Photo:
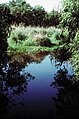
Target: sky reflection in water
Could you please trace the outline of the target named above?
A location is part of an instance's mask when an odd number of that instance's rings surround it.
[[[8,115],[13,115],[15,114],[20,115],[20,114],[24,116],[25,115],[27,114],[29,119],[30,118],[31,114],[33,118],[34,114],[36,118],[36,114],[40,119],[43,115],[44,118],[46,116],[47,118],[47,114],[45,114],[49,112],[52,113],[52,107],[54,110],[53,100],[51,99],[53,95],[55,97],[57,93],[58,93],[57,88],[54,88],[50,87],[51,82],[54,80],[54,77],[57,72],[60,68],[63,69],[64,67],[68,70],[68,74],[71,75],[73,75],[73,70],[71,65],[69,61],[66,61],[62,63],[62,65],[60,66],[61,63],[58,61],[53,57],[52,62],[50,59],[50,55],[46,56],[40,63],[36,62],[28,63],[27,64],[20,72],[21,77],[22,76],[25,76],[27,81],[27,87],[26,92],[25,90],[22,94],[18,95],[14,95],[10,92],[12,92],[12,90],[13,89],[9,88],[8,92],[11,97],[14,101],[16,106],[12,107],[14,106],[11,107],[10,114]],[[29,77],[27,80],[27,73]],[[22,104],[24,105],[19,105]],[[17,88],[16,86],[15,88]],[[39,116],[40,114],[40,117]]]
[[[30,105],[33,107],[37,107],[36,108],[38,107],[40,109],[51,108],[52,102],[51,97],[53,96],[55,97],[57,93],[57,89],[55,88],[52,89],[50,86],[50,85],[53,80],[54,76],[59,69],[64,67],[68,70],[68,74],[71,75],[73,74],[73,71],[71,66],[68,60],[68,62],[63,62],[63,63],[60,67],[60,62],[56,62],[56,61],[55,57],[51,63],[50,58],[50,56],[46,56],[44,60],[42,61],[40,62],[42,63],[36,63],[34,62],[30,64],[23,69],[22,68],[21,74],[25,74],[26,72],[30,72],[30,75],[31,73],[34,77],[35,75],[35,80],[30,81],[30,82],[27,88],[28,88],[26,93],[23,94],[23,97],[22,102],[24,99],[25,104]]]

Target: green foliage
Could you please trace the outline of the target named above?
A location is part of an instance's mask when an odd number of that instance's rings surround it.
[[[59,25],[59,24],[61,20],[60,19],[60,15],[61,17],[60,13],[54,10],[52,11],[51,12],[46,14],[44,19],[45,19],[44,23],[46,27],[46,23],[47,25],[48,26],[55,26]]]
[[[9,5],[10,11],[13,16],[13,18],[12,23],[15,24],[19,25],[21,23],[25,26],[31,25],[32,26],[46,26],[44,27],[49,26],[57,26],[59,24],[60,20],[60,14],[57,12],[53,10],[51,13],[47,13],[43,7],[39,5],[35,6],[36,7],[31,7],[30,3],[29,5],[25,0],[11,0],[13,1],[9,1]]]
[[[73,39],[75,36],[75,34],[77,30],[79,27],[79,1],[77,0],[73,1],[75,0],[63,0],[63,8],[61,16],[62,18],[62,23],[61,21],[62,26],[68,28],[70,34],[69,37]]]
[[[76,33],[75,38],[73,40],[72,44],[71,44],[73,52],[75,52],[73,51],[79,52],[78,49],[79,51],[79,29]]]
[[[46,13],[44,8],[41,6],[38,5],[33,8],[34,14],[35,18],[34,16],[35,26],[42,26],[43,24],[44,18]]]
[[[78,78],[79,76],[79,30],[78,30],[75,37],[73,41],[70,45],[70,46],[72,49],[73,54],[72,57],[72,63],[75,70],[75,73]]]
[[[15,24],[19,25],[19,23],[23,23],[24,25],[28,25],[32,23],[33,23],[33,13],[32,8],[29,3],[28,5],[26,2],[27,1],[21,0],[17,1],[19,0],[13,1],[15,0],[9,2],[9,4],[10,10],[13,15],[14,19],[13,18],[13,23],[17,23]]]
[[[70,50],[72,53],[72,59],[71,57],[72,61],[72,64],[74,68],[75,72],[75,74],[78,78],[79,76],[79,0],[74,0],[76,1],[72,0],[63,0],[63,8],[61,18],[62,16],[62,23],[61,21],[62,26],[68,29],[69,33],[69,40]]]
[[[19,27],[15,29],[14,27],[13,30],[12,29],[9,39],[8,37],[8,41],[9,45],[14,45],[11,47],[15,47],[13,46],[17,44],[17,43],[21,43],[25,41],[26,39],[27,41],[27,34],[24,29],[24,28],[23,26],[20,30],[20,28]]]
[[[68,33],[65,29],[64,31],[60,29],[58,29],[54,27],[45,28],[41,27],[32,27],[28,26],[30,27],[18,26],[19,27],[12,26],[12,29],[10,37],[8,39],[9,49],[13,49],[12,48],[17,50],[18,49],[24,50],[22,48],[26,49],[27,51],[27,48],[25,47],[30,46],[35,46],[39,47],[40,46],[47,47],[51,47],[58,46],[58,47],[62,45],[66,42],[68,42],[64,39],[67,39],[67,33]]]
[[[51,41],[50,40],[47,36],[44,36],[40,34],[36,34],[38,35],[35,35],[33,39],[35,39],[33,41],[36,46],[42,46],[51,47],[52,45]]]
[[[0,4],[0,54],[1,58],[2,56],[7,49],[8,46],[7,41],[7,37],[9,34],[10,26],[11,20],[11,16],[10,11],[7,5],[3,4]]]
[[[50,28],[50,32],[49,33],[48,31],[48,35],[51,40],[52,43],[56,43],[57,41],[57,44],[62,44],[63,46],[63,44],[68,42],[68,39],[69,33],[67,29],[58,29],[54,31],[53,29],[54,32],[52,33]]]
[[[75,74],[78,78],[79,76],[79,52],[77,53],[78,52],[74,52],[72,58],[72,64],[74,68]],[[74,55],[74,53],[75,53],[75,54]]]

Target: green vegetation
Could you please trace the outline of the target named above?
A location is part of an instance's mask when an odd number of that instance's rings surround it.
[[[10,27],[10,22],[11,16],[10,11],[8,6],[3,4],[1,5],[0,3],[0,57],[1,59],[4,58],[5,54],[7,50],[8,45],[7,42],[7,36],[9,35]],[[0,59],[0,61],[1,61],[1,60]]]
[[[64,28],[64,26],[67,30],[68,29],[69,34],[69,38],[68,39],[70,52],[72,52],[72,59],[71,57],[73,67],[74,67],[76,77],[77,75],[77,80],[79,76],[79,1],[77,0],[73,1],[75,0],[64,0],[62,1],[63,5],[61,13],[62,13],[61,16],[62,22],[61,20],[61,25],[60,26]]]
[[[25,26],[31,25],[32,26],[42,26],[46,27],[49,26],[47,27],[52,26],[57,26],[59,24],[60,20],[60,16],[61,16],[59,12],[58,14],[58,12],[54,10],[49,13],[47,13],[43,7],[39,5],[38,5],[34,7],[33,7],[24,0],[12,0],[11,2],[10,0],[8,5],[11,12],[13,18],[12,23],[15,24],[19,25],[21,23]]]
[[[34,62],[38,63],[42,61],[46,55],[52,54],[50,56],[51,64],[53,60],[52,53],[60,64],[56,64],[56,66],[61,65],[63,61],[70,60],[74,69],[74,75],[70,76],[68,71],[66,70],[64,66],[59,68],[54,78],[56,82],[53,82],[51,86],[55,85],[59,92],[56,98],[54,98],[56,106],[59,108],[58,112],[60,113],[61,111],[61,114],[57,115],[60,119],[61,115],[62,115],[62,119],[65,117],[69,118],[69,114],[70,114],[70,118],[75,118],[77,114],[72,113],[74,112],[78,113],[79,108],[78,104],[79,100],[78,92],[79,94],[79,0],[62,0],[62,8],[60,12],[53,10],[49,13],[47,13],[43,7],[38,5],[34,7],[33,7],[24,0],[12,0],[7,4],[0,4],[0,89],[1,87],[0,93],[1,91],[0,98],[2,95],[1,102],[0,101],[2,107],[1,107],[0,111],[2,111],[4,104],[3,96],[7,96],[8,98],[8,94],[10,91],[10,87],[13,92],[14,95],[14,93],[19,94],[23,92],[27,86],[29,81],[28,78],[34,78],[29,72],[26,76],[26,73],[24,77],[20,75],[21,68],[25,67],[25,62],[27,66],[30,62]],[[18,115],[16,113],[16,115],[14,117]],[[14,87],[17,86],[17,88]],[[3,99],[3,104],[2,102]],[[72,110],[71,112],[69,111]]]
[[[47,13],[43,7],[38,5],[38,6],[33,7],[24,0],[12,0],[7,4],[0,4],[0,117],[6,118],[7,114],[9,114],[8,119],[10,114],[12,118],[18,118],[19,117],[18,113],[16,113],[13,110],[17,108],[17,112],[18,112],[18,106],[16,102],[15,101],[16,96],[21,97],[21,93],[24,97],[25,95],[27,90],[27,86],[30,80],[34,79],[35,77],[31,75],[30,70],[32,71],[31,66],[29,71],[28,67],[30,63],[35,63],[35,67],[37,62],[38,63],[42,62],[44,58],[48,55],[50,55],[49,58],[51,62],[50,61],[52,67],[52,62],[57,68],[56,73],[53,77],[53,82],[54,80],[56,81],[51,83],[51,86],[55,87],[58,91],[57,96],[56,98],[52,97],[53,101],[57,107],[58,109],[56,115],[57,113],[57,119],[59,118],[64,119],[69,117],[74,119],[78,115],[79,105],[79,72],[79,0],[62,0],[63,5],[61,10],[60,12],[53,10],[49,13]],[[71,77],[71,69],[68,73],[68,68],[67,70],[63,62],[67,61],[66,60],[70,60],[74,69],[74,73]],[[8,109],[12,106],[12,116]],[[32,118],[33,116],[34,118],[37,114],[37,118],[39,118],[39,114],[38,116],[37,113],[33,114]],[[48,118],[55,116],[53,115],[50,116],[51,112],[50,112]],[[50,67],[44,71],[49,70],[48,72],[50,72]],[[23,71],[23,75],[21,75],[21,71]],[[28,115],[28,107],[26,111]],[[12,104],[10,100],[10,99],[12,99]],[[48,112],[46,109],[44,112]],[[54,68],[52,71],[56,68],[54,66]],[[40,83],[41,85],[44,81]],[[21,101],[19,99],[18,97],[18,101]],[[41,74],[38,71],[39,75]],[[31,118],[32,117],[27,117],[27,118]],[[48,63],[49,65],[49,61],[48,59]],[[20,102],[18,104],[22,104]],[[43,66],[39,67],[42,68]],[[27,66],[27,68],[24,67]],[[36,71],[35,74],[37,74]],[[46,60],[45,63],[46,65]],[[69,61],[68,64],[69,66]],[[37,80],[37,75],[36,78]],[[13,107],[15,106],[16,108]],[[25,106],[24,109],[25,111]]]
[[[20,51],[28,51],[32,49],[33,51],[44,50],[53,51],[51,50],[57,49],[61,47],[67,42],[68,33],[67,29],[66,31],[64,30],[58,29],[54,27],[45,28],[41,27],[32,27],[28,26],[30,27],[18,26],[19,27],[12,26],[12,29],[14,30],[12,30],[9,38],[8,39],[9,48],[8,48],[9,50]]]
[[[73,52],[72,55],[72,63],[75,70],[75,74],[78,78],[79,76],[79,29],[76,33],[75,38],[74,38],[72,43],[70,44],[72,52]]]
[[[79,1],[77,0],[73,1],[75,0],[65,0],[61,1],[63,2],[63,7],[61,17],[62,17],[62,21],[61,22],[62,26],[68,28],[69,34],[70,32],[69,38],[73,39],[74,38],[77,31],[79,27]]]
[[[38,6],[33,7],[24,0],[13,0],[6,4],[0,4],[0,56],[3,57],[5,52],[8,50],[9,52],[12,51],[25,52],[25,51],[29,52],[44,51],[53,51],[55,50],[61,52],[63,49],[69,53],[72,53],[72,58],[73,66],[75,67],[75,71],[77,76],[79,75],[79,62],[78,58],[79,52],[79,1],[77,0],[62,0],[63,6],[62,4],[62,8],[60,12],[53,10],[49,13],[47,13],[43,7],[38,5]],[[11,30],[11,34],[10,32]]]

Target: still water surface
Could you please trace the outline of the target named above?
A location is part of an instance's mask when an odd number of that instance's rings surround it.
[[[48,55],[43,58],[43,59],[38,62],[34,61],[25,63],[25,66],[20,68],[16,68],[19,66],[10,65],[12,66],[7,65],[5,70],[3,69],[4,74],[5,76],[5,80],[3,80],[4,87],[6,87],[5,90],[2,90],[1,95],[7,95],[5,96],[9,99],[8,103],[3,104],[8,106],[3,106],[6,107],[7,111],[7,114],[6,112],[3,108],[2,118],[12,118],[10,117],[16,118],[14,117],[22,119],[25,118],[30,119],[34,118],[38,119],[42,118],[46,119],[47,118],[55,118],[56,112],[56,108],[54,104],[54,99],[53,101],[52,97],[56,97],[58,93],[58,89],[55,87],[50,85],[54,82],[57,72],[61,70],[62,71],[66,70],[67,76],[72,76],[73,74],[73,70],[71,65],[69,61],[63,61],[62,63],[54,57],[52,55],[52,59],[51,60],[51,55]],[[20,81],[15,82],[18,84],[15,84],[8,80],[18,80],[16,79],[21,80],[22,78],[22,82]],[[3,116],[4,113],[5,113],[5,116]],[[7,68],[7,72],[6,70]]]

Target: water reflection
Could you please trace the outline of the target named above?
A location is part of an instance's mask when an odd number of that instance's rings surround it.
[[[7,114],[9,109],[8,106],[10,105],[12,105],[10,106],[15,105],[15,101],[11,98],[13,98],[13,95],[20,95],[25,92],[27,91],[27,86],[29,81],[34,80],[34,78],[31,74],[27,72],[27,73],[26,75],[22,75],[21,76],[20,71],[22,67],[18,62],[14,62],[8,61],[8,57],[7,60],[1,62],[0,69],[0,118],[6,118],[4,117],[8,118],[4,115],[4,113]]]
[[[2,94],[0,94],[0,118],[1,118],[5,115],[3,114],[8,112],[6,111],[9,109],[7,109],[9,101],[9,100],[6,95]]]
[[[19,96],[19,94],[24,92],[25,91],[26,91],[29,79],[29,78],[32,79],[33,78],[34,80],[34,77],[29,73],[28,72],[26,76],[21,75],[20,72],[21,68],[20,70],[20,65],[19,64],[15,62],[16,63],[7,64],[3,65],[2,69],[0,73],[0,79],[1,77],[0,83],[1,91],[4,92],[8,93],[9,87],[10,89],[11,90],[13,94],[18,94]]]
[[[67,48],[63,47],[65,48],[60,48],[60,50],[55,51],[52,56],[52,52],[51,55],[50,59],[52,60],[53,56],[54,56],[57,62],[58,60],[61,66],[64,60],[65,61],[69,60],[69,58],[70,58],[72,53],[71,53],[69,48]]]
[[[52,97],[52,98],[54,101],[54,103],[56,107],[56,117],[54,118],[59,119],[61,118],[62,119],[72,118],[73,119],[79,118],[79,81],[77,81],[76,82],[75,77],[71,76],[68,74],[68,70],[64,67],[64,69],[62,69],[60,68],[57,72],[54,78],[55,81],[51,83],[51,86],[53,86],[58,89],[58,93],[56,97]]]
[[[60,84],[60,88],[63,85],[66,89],[65,84],[67,87],[67,83],[70,87],[71,85],[71,80],[69,80],[73,77],[71,76],[73,73],[72,68],[69,62],[69,61],[61,63],[48,53],[49,52],[40,52],[40,53],[29,55],[30,54],[25,54],[19,53],[10,55],[6,60],[5,62],[1,63],[0,72],[0,103],[2,110],[0,110],[0,114],[1,114],[3,119],[4,117],[8,118],[12,118],[10,117],[17,118],[24,118],[24,117],[28,119],[35,118],[39,119],[40,118],[49,118],[52,116],[53,119],[54,117],[54,105],[51,99],[52,95],[52,93],[54,97],[56,97],[56,95],[59,90],[59,88],[58,90],[59,85],[56,84]],[[55,82],[51,84],[51,86],[53,85],[57,88],[53,88],[53,90],[50,86],[50,82],[52,82],[52,79],[54,76]],[[59,81],[58,82],[58,78],[63,79]],[[6,113],[5,116],[3,116],[5,112]],[[55,102],[55,98],[54,99],[54,103]],[[51,58],[51,56],[52,57],[52,61]],[[54,74],[57,73],[56,75]],[[65,78],[66,76],[66,80]],[[3,104],[3,108],[2,106]],[[53,106],[53,110],[52,108]]]

